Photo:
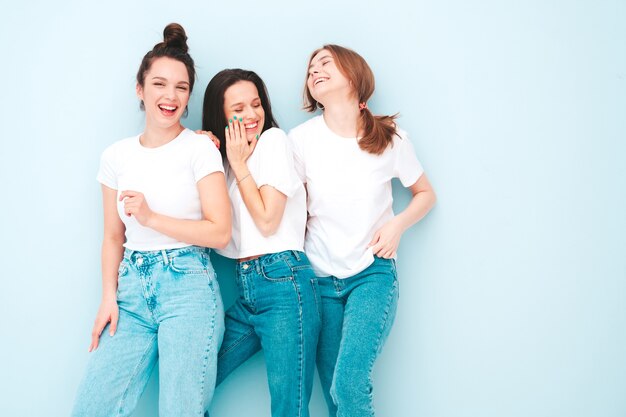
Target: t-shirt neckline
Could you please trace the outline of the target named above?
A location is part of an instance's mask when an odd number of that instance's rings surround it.
[[[143,152],[150,153],[154,153],[161,152],[164,150],[168,149],[176,143],[181,142],[183,135],[190,129],[186,128],[182,128],[184,129],[174,138],[168,142],[160,146],[152,148],[146,147],[141,144],[140,138],[143,132],[137,135],[135,139],[136,146]]]
[[[351,143],[358,145],[359,139],[361,138],[357,137],[345,137],[338,134],[331,130],[327,124],[322,113],[319,117],[320,117],[321,123],[324,129],[328,132],[333,136],[345,143]]]

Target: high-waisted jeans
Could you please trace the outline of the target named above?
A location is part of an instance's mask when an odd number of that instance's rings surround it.
[[[311,393],[315,364],[316,348],[320,326],[320,318],[318,305],[317,280],[306,256],[303,252],[287,250],[283,252],[265,255],[253,260],[238,263],[236,277],[239,296],[234,305],[227,310],[225,319],[226,329],[222,346],[219,352],[217,380],[218,385],[236,368],[262,348],[264,352],[271,399],[271,412],[273,417],[309,417],[308,405]]]
[[[363,271],[351,277],[344,279],[333,277],[319,277],[318,282],[322,305],[322,326],[317,353],[317,364],[322,386],[331,417],[369,417],[374,416],[372,401],[372,370],[375,360],[380,352],[389,333],[395,316],[398,297],[398,286],[395,261],[376,257],[373,263]]]
[[[99,346],[91,355],[85,376],[79,388],[72,416],[77,417],[98,417],[129,416],[135,408],[158,357],[160,374],[159,413],[161,417],[203,416],[213,395],[216,375],[217,354],[223,335],[223,306],[216,277],[209,258],[209,249],[192,246],[179,249],[144,252],[125,250],[123,259],[119,266],[117,298],[120,313],[117,331],[114,336],[109,336],[107,326],[100,337]]]

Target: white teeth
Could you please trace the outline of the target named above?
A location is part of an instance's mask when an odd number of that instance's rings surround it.
[[[329,78],[318,78],[314,83],[314,85],[317,85],[318,83],[326,81]]]
[[[172,111],[173,111],[177,108],[173,106],[160,105],[159,107],[165,110]]]
[[[257,122],[253,123],[250,124],[244,126],[246,127],[244,128],[249,129],[256,128],[258,124]]]

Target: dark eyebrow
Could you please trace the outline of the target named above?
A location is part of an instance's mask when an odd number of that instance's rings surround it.
[[[331,58],[332,60],[332,56],[330,55],[325,55],[321,57],[316,61],[316,63],[326,58]],[[310,70],[312,66],[313,68],[314,63],[311,63],[309,66],[309,68]]]
[[[151,79],[153,80],[158,80],[167,81],[167,79],[163,77],[157,76],[156,76]],[[181,81],[177,83],[178,85],[183,84],[191,85],[190,84],[190,83],[186,81]]]
[[[244,103],[242,102],[236,102],[238,103],[233,103],[230,107],[230,108],[234,108],[235,107],[244,105]],[[253,103],[257,101],[260,101],[260,97],[257,97],[253,99],[252,102]]]

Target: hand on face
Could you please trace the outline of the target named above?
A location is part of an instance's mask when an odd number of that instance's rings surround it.
[[[226,147],[226,152],[229,162],[234,168],[246,162],[249,157],[253,152],[258,140],[258,134],[249,142],[246,133],[246,129],[243,120],[234,116],[229,122],[225,129]]]
[[[142,226],[148,226],[148,222],[154,214],[148,205],[143,194],[139,192],[127,190],[122,192],[119,197],[119,201],[124,201],[124,211],[127,216],[133,215]]]
[[[259,93],[255,84],[250,81],[239,81],[227,88],[224,94],[224,115],[228,120],[228,125],[225,129],[226,149],[226,153],[231,167],[236,171],[243,166],[248,158],[252,153],[265,123],[265,113]]]

